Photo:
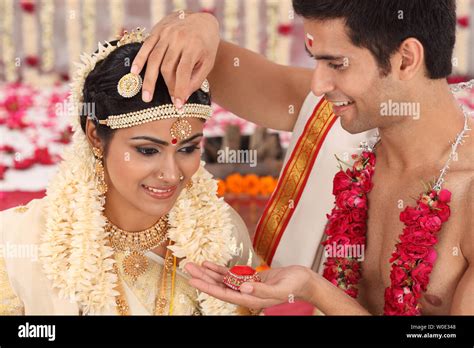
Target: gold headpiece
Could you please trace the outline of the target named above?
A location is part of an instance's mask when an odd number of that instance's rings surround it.
[[[128,31],[124,31],[123,34],[117,37],[119,40],[116,47],[120,47],[127,44],[132,43],[142,42],[146,40],[146,39],[150,35],[145,33],[145,28],[137,27],[136,29],[129,33]]]
[[[139,111],[117,115],[110,115],[104,120],[97,120],[100,124],[105,125],[113,129],[132,127],[143,123],[172,118],[178,118],[171,127],[170,132],[172,139],[172,144],[176,145],[180,141],[189,137],[192,131],[191,124],[184,118],[199,118],[207,120],[212,116],[212,107],[200,104],[185,104],[179,111],[172,103],[160,106],[147,108]],[[131,32],[124,31],[116,46],[107,43],[103,45],[99,43],[98,52],[91,55],[85,54],[81,56],[82,63],[79,67],[72,88],[72,98],[76,105],[82,105],[83,101],[83,97],[82,92],[87,75],[93,70],[99,60],[104,59],[117,48],[127,44],[143,42],[149,35],[144,33],[144,29],[137,28]],[[138,94],[142,86],[142,81],[141,76],[128,73],[121,78],[117,86],[118,93],[125,98],[130,98]],[[207,80],[200,86],[204,92],[209,93],[209,84]],[[79,127],[78,123],[74,126]]]
[[[118,93],[125,98],[131,98],[139,93],[143,82],[141,76],[136,74],[128,73],[121,78],[117,86]],[[136,29],[129,33],[128,31],[124,31],[122,36],[118,36],[119,40],[117,44],[117,47],[132,43],[139,43],[145,41],[149,34],[146,34],[144,28],[137,27]]]
[[[104,120],[99,120],[100,124],[105,125],[113,129],[117,129],[126,128],[139,125],[144,123],[173,118],[178,118],[177,122],[174,122],[170,130],[173,145],[176,145],[178,142],[187,138],[191,135],[192,128],[188,121],[184,118],[198,118],[206,120],[210,119],[212,116],[212,107],[207,105],[197,104],[186,104],[179,110],[172,104],[166,104],[133,112],[109,116]]]
[[[138,94],[141,90],[143,81],[141,76],[137,74],[128,73],[122,77],[119,81],[117,86],[117,90],[120,95],[125,98],[131,98]]]

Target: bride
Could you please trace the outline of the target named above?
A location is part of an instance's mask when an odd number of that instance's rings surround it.
[[[129,62],[133,61],[145,38],[144,32],[138,29],[126,34],[118,41],[101,45],[93,55],[84,55],[72,87],[71,100],[75,108],[73,145],[66,150],[58,172],[48,187],[46,197],[0,213],[0,265],[0,314],[143,315],[248,314],[247,309],[227,303],[195,290],[188,283],[184,268],[187,262],[200,263],[207,259],[224,266],[256,263],[247,230],[241,218],[221,199],[216,196],[217,183],[204,168],[200,158],[199,145],[203,136],[204,122],[211,117],[209,85],[206,81],[189,99],[188,103],[179,110],[174,107],[163,77],[159,77],[151,103],[141,102],[142,76],[130,74]],[[13,251],[23,246],[31,246],[38,251],[38,261],[32,253],[23,258]]]

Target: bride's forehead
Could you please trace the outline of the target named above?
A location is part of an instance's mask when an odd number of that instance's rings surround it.
[[[141,124],[136,126],[124,128],[118,130],[122,136],[132,137],[137,135],[141,135],[145,134],[154,135],[164,140],[172,138],[170,131],[173,125],[178,119],[176,118],[170,118],[172,119],[158,120]],[[191,125],[193,134],[202,132],[204,128],[204,122],[197,118],[187,117],[186,120]]]

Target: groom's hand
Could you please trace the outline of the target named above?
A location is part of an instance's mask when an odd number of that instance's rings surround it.
[[[197,90],[213,68],[219,44],[219,25],[215,17],[206,13],[191,13],[180,11],[166,17],[154,26],[150,35],[145,41],[133,62],[131,72],[137,74],[147,65],[142,90],[142,99],[148,103],[152,98],[156,82],[160,71],[163,76],[176,108],[181,108],[193,92]]]
[[[232,303],[253,309],[258,309],[265,308],[297,299],[306,299],[312,296],[311,289],[309,283],[314,274],[308,269],[301,266],[293,266],[282,268],[277,268],[262,272],[259,272],[262,282],[258,283],[252,282],[245,283],[241,286],[240,291],[234,291],[227,287],[223,283],[223,278],[227,272],[227,268],[208,262],[204,262],[202,266],[192,263],[188,263],[185,268],[192,278],[189,280],[189,284],[201,291],[226,302]]]

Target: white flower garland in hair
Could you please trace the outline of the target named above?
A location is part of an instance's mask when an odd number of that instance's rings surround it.
[[[106,43],[99,45],[97,54],[81,56],[82,64],[78,65],[77,75],[72,84],[72,91],[70,99],[76,108],[72,121],[75,132],[72,146],[66,150],[57,174],[50,184],[47,191],[47,202],[46,231],[42,238],[40,249],[40,256],[45,274],[52,282],[52,287],[58,289],[60,297],[77,302],[84,314],[98,314],[115,307],[117,277],[113,271],[113,249],[106,244],[108,236],[104,229],[106,221],[103,212],[104,207],[95,185],[94,159],[91,147],[80,126],[78,113],[83,101],[82,91],[85,79],[98,62],[110,54],[117,47]],[[203,167],[203,161],[199,169],[192,179],[194,187],[183,190],[169,215],[169,238],[175,243],[170,248],[175,256],[183,259],[180,264],[181,270],[188,261],[199,263],[209,260],[222,265],[227,265],[237,250],[229,209],[223,200],[216,195],[217,183]],[[205,294],[200,294],[198,300],[203,314],[236,314],[237,306],[225,303]]]

